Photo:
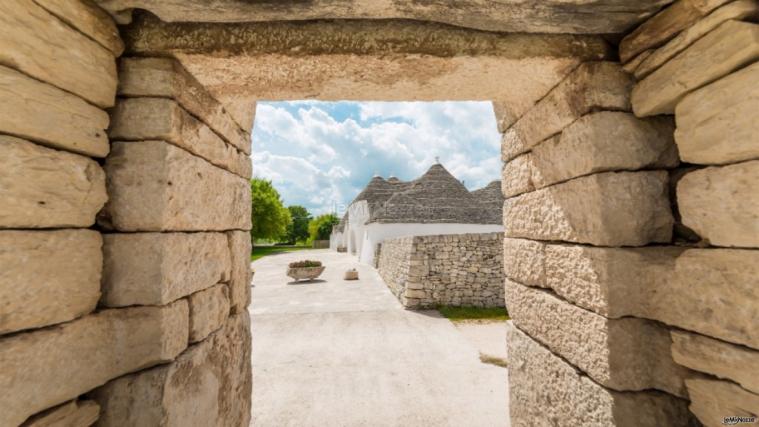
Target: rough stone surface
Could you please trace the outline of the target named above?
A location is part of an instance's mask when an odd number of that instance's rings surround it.
[[[721,167],[711,167],[688,173],[678,182],[677,189],[678,206],[683,223],[712,244],[718,246],[745,247],[759,247],[759,193],[755,184],[759,181],[759,161],[755,160]]]
[[[252,171],[251,159],[245,154],[226,142],[210,128],[187,112],[175,101],[163,98],[130,98],[120,100],[112,113],[112,122],[109,131],[110,138],[114,140],[164,140],[207,160],[211,163],[245,178],[250,178]]]
[[[732,380],[751,392],[759,394],[759,372],[756,368],[759,364],[759,351],[703,336],[682,331],[672,331],[672,355],[676,363],[698,371],[709,373],[723,379]]]
[[[18,425],[28,417],[42,410],[74,398],[118,376],[172,360],[187,347],[188,331],[188,310],[186,301],[179,301],[164,307],[141,307],[107,310],[67,323],[32,332],[17,334],[0,339],[0,390],[13,390],[0,401],[0,425]]]
[[[235,313],[243,312],[250,303],[251,299],[251,285],[253,273],[251,266],[250,255],[252,251],[251,233],[244,231],[230,231],[226,233],[231,262],[231,277],[229,281],[229,295],[232,312]]]
[[[531,181],[537,189],[577,177],[599,172],[623,170],[635,170],[647,168],[670,168],[678,165],[678,154],[673,138],[674,127],[671,118],[659,117],[646,120],[638,119],[628,112],[596,112],[584,116],[569,126],[560,134],[535,146],[532,151],[532,163],[534,167],[531,177]]]
[[[629,93],[634,83],[632,77],[617,64],[609,62],[589,62],[581,65],[517,121],[503,136],[502,149],[502,156],[505,161],[529,150],[543,140],[560,132],[571,123],[589,112],[597,110],[615,110],[630,111]]]
[[[726,4],[683,31],[665,45],[655,50],[638,64],[634,70],[635,77],[640,80],[646,77],[689,46],[724,22],[732,19],[741,20],[756,18],[759,14],[759,4],[754,0],[738,0]]]
[[[507,198],[536,190],[532,179],[533,175],[537,173],[533,160],[532,153],[528,152],[503,163],[501,184],[503,196]]]
[[[94,391],[92,395],[103,408],[99,426],[172,426],[181,427],[193,425],[204,426],[248,426],[250,421],[251,377],[250,348],[250,320],[248,314],[244,312],[229,318],[224,327],[200,343],[190,347],[173,363],[119,378]]]
[[[663,171],[646,172],[621,172],[597,174],[579,178],[506,200],[504,204],[505,236],[510,237],[532,238],[538,240],[558,240],[606,246],[639,246],[654,242],[669,242],[672,234],[673,219],[667,195],[667,174]]]
[[[137,305],[163,305],[193,293],[230,280],[231,274],[231,266],[226,236],[222,233],[117,233],[104,235],[104,253],[102,295],[101,304],[110,307]]]
[[[486,307],[504,307],[503,284],[503,235],[499,232],[485,234],[468,234],[406,237],[384,240],[381,247],[378,270],[387,285],[404,306],[418,308],[442,305]]]
[[[730,382],[704,379],[694,379],[686,381],[691,401],[690,409],[702,423],[706,427],[720,427],[725,425],[725,417],[749,417],[748,423],[755,423],[759,413],[759,395],[749,392]],[[755,421],[750,421],[752,416]]]
[[[190,318],[189,327],[189,339],[190,343],[195,343],[204,339],[210,334],[220,328],[228,317],[230,312],[229,291],[226,284],[219,284],[211,288],[197,292],[189,296],[188,299]]]
[[[691,26],[712,10],[726,3],[731,0],[679,0],[652,18],[646,21],[621,41],[620,46],[620,58],[624,64],[645,50],[658,47],[674,37],[683,30]]]
[[[129,97],[162,97],[174,99],[186,110],[220,135],[226,141],[245,153],[250,154],[251,144],[250,131],[245,132],[240,127],[225,110],[223,106],[206,91],[195,78],[190,75],[178,61],[168,58],[123,58],[120,62],[120,82],[118,91],[119,95]]]
[[[100,409],[98,404],[91,400],[74,400],[50,409],[46,410],[39,414],[35,415],[23,423],[21,427],[89,427],[97,421]]]
[[[4,100],[0,105],[0,132],[6,133],[29,139],[48,146],[96,157],[103,157],[108,154],[109,148],[106,130],[109,123],[109,118],[106,112],[90,104],[78,97],[47,84],[40,82],[12,69],[0,66],[0,98]]]
[[[637,392],[619,392],[603,388],[510,323],[507,328],[507,337],[509,360],[510,411],[512,427],[565,427],[588,426],[650,427],[659,427],[664,419],[669,426],[689,426],[691,420],[686,401],[657,391]]]
[[[759,299],[756,280],[759,275],[759,252],[752,250],[728,249],[691,249],[672,247],[658,247],[631,249],[548,244],[526,240],[506,238],[504,242],[506,276],[520,283],[552,289],[563,298],[577,305],[605,316],[615,318],[631,316],[653,319],[674,326],[759,349],[759,335],[755,326],[759,315],[759,308],[744,302]]]
[[[653,49],[649,49],[642,52],[634,58],[629,61],[623,65],[623,69],[630,74],[634,74],[637,69],[655,50]]]
[[[514,124],[519,118],[512,105],[507,102],[493,101],[492,104],[498,130],[501,133],[506,132],[510,126]]]
[[[111,154],[106,161],[107,189],[110,198],[98,220],[103,226],[121,231],[202,231],[240,229],[246,230],[251,228],[251,195],[248,181],[215,166],[181,149],[162,141],[143,141],[139,142],[113,142]]]
[[[86,157],[43,147],[27,141],[10,136],[0,135],[0,215],[0,228],[88,227],[94,224],[96,215],[107,200],[105,189],[105,174],[100,166],[94,161]]]
[[[34,0],[34,2],[98,43],[107,49],[116,57],[120,56],[124,50],[124,46],[113,18],[105,11],[89,0]]]
[[[759,87],[756,83],[759,79],[759,62],[721,79],[688,95],[676,107],[677,130],[675,136],[681,158],[687,162],[701,164],[722,164],[759,158],[759,123],[756,119],[756,111],[759,111]]]
[[[89,230],[32,231],[9,230],[0,232],[0,286],[0,334],[59,323],[75,319],[94,310],[100,295],[100,283],[102,259],[102,239],[99,233]]]
[[[112,53],[86,36],[72,28],[52,14],[31,1],[25,0],[5,0],[0,5],[0,64],[13,67],[32,77],[77,95],[98,106],[104,108],[113,106],[117,83],[115,59]]]
[[[657,11],[669,0],[647,0],[630,3],[608,0],[598,1],[590,4],[580,1],[549,0],[534,7],[518,1],[508,1],[500,3],[496,7],[487,3],[467,3],[452,5],[446,3],[400,2],[389,0],[358,0],[338,2],[327,0],[314,1],[304,5],[296,2],[273,6],[266,3],[221,0],[211,5],[202,0],[184,1],[181,7],[158,0],[96,0],[113,13],[138,8],[149,10],[166,21],[233,22],[258,21],[278,21],[332,19],[398,19],[440,22],[457,26],[493,31],[511,32],[566,33],[622,33]]]
[[[682,397],[687,396],[683,379],[689,371],[673,362],[670,350],[672,342],[667,328],[649,320],[633,318],[610,319],[575,306],[544,290],[528,287],[506,280],[506,300],[509,313],[515,325],[584,372],[603,386],[620,391],[656,389]]]
[[[724,23],[694,43],[685,50],[636,85],[631,96],[634,112],[638,117],[674,113],[676,105],[689,93],[759,59],[759,25],[731,20]]]

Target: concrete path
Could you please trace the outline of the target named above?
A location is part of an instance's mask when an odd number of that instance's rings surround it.
[[[353,257],[325,250],[270,255],[256,261],[251,311],[252,325],[253,400],[252,425],[256,427],[420,426],[499,427],[508,426],[507,369],[480,363],[478,350],[452,323],[433,312],[414,312],[404,310],[371,267],[358,264]],[[285,272],[288,263],[304,258],[321,260],[327,267],[321,281],[307,284],[290,284]],[[349,268],[358,268],[361,280],[352,282],[342,280],[342,273]]]

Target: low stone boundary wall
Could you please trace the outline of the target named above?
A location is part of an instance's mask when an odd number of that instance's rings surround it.
[[[504,307],[503,238],[503,233],[486,233],[484,234],[469,234],[404,237],[386,240],[382,243],[378,265],[379,273],[404,306],[408,308],[421,308],[442,305],[486,307]]]

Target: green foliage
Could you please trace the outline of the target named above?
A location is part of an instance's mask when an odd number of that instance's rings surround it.
[[[300,261],[289,263],[289,268],[302,268],[317,267],[321,267],[322,265],[323,264],[319,261],[307,260],[304,260]]]
[[[297,205],[292,205],[287,208],[289,211],[291,217],[291,221],[286,230],[285,242],[289,244],[295,244],[298,242],[305,242],[309,237],[308,225],[311,220],[311,215],[305,207]]]
[[[252,178],[251,183],[252,205],[252,222],[251,235],[253,239],[267,239],[274,240],[283,238],[286,233],[288,224],[291,222],[290,211],[284,207],[281,198],[279,194],[270,181],[259,178]]]
[[[311,220],[308,226],[309,236],[310,241],[317,240],[329,240],[333,226],[339,223],[338,218],[334,213],[327,214],[321,215]]]
[[[509,318],[506,308],[493,308],[463,307],[441,306],[437,309],[443,316],[453,321],[480,320],[500,320],[504,321],[509,319]]]

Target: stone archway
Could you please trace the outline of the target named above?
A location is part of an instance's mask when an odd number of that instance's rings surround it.
[[[512,1],[497,8],[473,2],[455,7],[395,2],[319,2],[278,7],[258,2],[220,1],[213,10],[196,0],[181,5],[151,0],[105,0],[97,2],[127,26],[118,28],[104,11],[90,3],[11,0],[0,7],[5,24],[0,32],[0,150],[1,242],[0,260],[10,273],[0,277],[3,306],[0,312],[0,388],[15,391],[0,399],[0,424],[17,425],[30,416],[100,418],[101,424],[246,425],[249,417],[249,251],[249,137],[253,107],[259,99],[493,100],[504,142],[506,297],[514,318],[511,339],[512,423],[647,425],[688,423],[687,398],[695,415],[708,423],[721,416],[754,414],[759,391],[750,364],[757,359],[755,268],[759,244],[753,184],[759,175],[757,141],[751,138],[757,111],[753,95],[759,48],[757,25],[746,21],[757,12],[752,2],[698,2],[679,0],[638,26],[670,1],[623,2],[603,1],[590,5],[553,1],[532,9]],[[576,33],[625,35],[618,52],[629,75],[615,61],[616,49],[603,37]],[[131,9],[149,9],[169,24],[138,11],[130,25]],[[179,381],[189,372],[197,374],[197,388]],[[648,116],[676,114],[676,151],[672,118]],[[727,128],[735,135],[729,142],[719,138]],[[730,395],[749,403],[734,407]]]

